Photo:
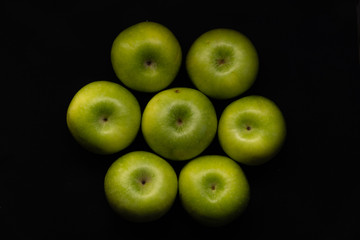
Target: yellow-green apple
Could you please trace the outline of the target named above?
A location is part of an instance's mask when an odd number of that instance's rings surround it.
[[[162,158],[152,153],[143,151],[134,151],[126,154],[117,159],[109,168],[105,176],[104,184],[105,194],[108,202],[113,210],[126,220],[136,222],[147,222],[156,220],[166,214],[173,204],[177,194],[178,184],[176,173],[170,164]]]
[[[147,143],[153,151],[165,158],[172,160],[188,160],[198,155],[206,149],[212,141],[216,134],[217,126],[217,119],[216,112],[212,103],[205,95],[196,89],[186,88],[172,88],[160,92],[151,98],[144,110],[142,120],[142,133]]]
[[[281,148],[286,137],[286,127],[285,120],[282,113],[276,104],[269,99],[261,96],[252,95],[238,99],[229,104],[224,110],[219,120],[218,133],[219,142],[225,153],[233,159],[241,163],[248,165],[260,165],[268,161],[276,155]]]
[[[251,41],[244,35],[236,30],[220,28],[208,31],[196,39],[190,48],[186,58],[186,68],[190,78],[196,87],[208,96],[219,99],[227,99],[235,97],[241,94],[250,88],[254,82],[256,78],[258,70],[258,56],[255,48]]]
[[[123,84],[132,89],[145,92],[154,92],[159,91],[165,88],[173,81],[177,74],[181,64],[182,57],[182,53],[180,45],[173,33],[167,28],[159,23],[151,22],[142,22],[129,27],[121,32],[114,40],[111,50],[111,60],[114,71],[117,76]]]
[[[202,224],[209,226],[223,226],[235,220],[239,215],[243,213],[247,206],[250,198],[250,188],[246,177],[239,164],[227,157],[218,155],[205,155],[192,160],[184,166],[179,175],[179,193],[182,204],[185,210],[196,220]]]
[[[84,86],[75,94],[68,107],[66,120],[68,128],[73,136],[83,147],[92,152],[100,154],[111,154],[122,150],[131,144],[135,138],[140,128],[141,116],[140,106],[134,95],[128,90],[119,84],[107,81],[95,81]]]

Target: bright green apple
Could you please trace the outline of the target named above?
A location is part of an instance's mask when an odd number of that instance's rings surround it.
[[[196,158],[190,161],[181,171],[179,177],[179,193],[182,204],[185,209],[194,219],[203,224],[209,226],[220,226],[228,224],[237,218],[247,207],[250,197],[250,188],[246,177],[240,166],[234,161],[227,157],[218,155],[208,155]]]
[[[248,165],[260,165],[272,159],[281,148],[286,136],[286,124],[282,113],[278,107],[274,102],[267,98],[254,95],[241,98],[228,105],[224,110],[219,121],[218,132],[219,142],[225,153],[233,159],[241,163]]]
[[[162,25],[154,22],[142,22],[129,27],[122,31],[114,40],[111,51],[111,60],[114,71],[119,79],[123,83],[128,87],[135,90],[146,92],[154,92],[159,91],[167,87],[175,78],[181,65],[182,55],[180,44],[174,35],[169,29]]]
[[[105,194],[108,201],[113,210],[126,220],[136,222],[147,222],[156,220],[163,216],[172,206],[177,194],[178,186],[177,177],[175,171],[169,163],[160,157],[150,152],[136,151],[124,155],[115,161],[108,170],[105,177],[104,184]]]
[[[135,138],[140,128],[141,116],[141,111],[138,101],[132,93],[120,85],[109,81],[95,81],[84,86],[74,96],[69,105],[67,112],[67,124],[70,131],[73,136],[83,147],[92,152],[100,154],[111,154],[122,150],[131,144]]]
[[[250,88],[255,81],[258,71],[258,56],[255,48],[251,41],[244,35],[236,30],[219,28],[209,31],[197,38],[190,48],[186,58],[186,67],[189,75],[192,81],[197,88],[208,96],[219,99],[227,99],[235,97],[241,94]]]
[[[144,110],[142,120],[142,132],[146,141],[153,151],[165,158],[172,160],[188,160],[198,155],[206,149],[212,141],[216,134],[217,126],[217,117],[214,107],[211,102],[204,94],[197,90],[189,88],[173,88],[159,92],[149,101]]]

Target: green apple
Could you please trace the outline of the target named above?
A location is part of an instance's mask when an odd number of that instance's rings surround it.
[[[135,138],[140,128],[141,116],[141,111],[138,101],[132,93],[120,85],[109,81],[95,81],[84,86],[74,96],[69,105],[67,112],[67,125],[72,135],[83,147],[92,152],[100,154],[111,154],[122,150],[131,144]]]
[[[219,99],[227,99],[235,97],[241,94],[250,88],[254,82],[256,78],[258,70],[258,58],[256,50],[253,44],[246,36],[239,32],[231,29],[225,29],[221,28],[208,31],[197,38],[190,48],[186,58],[186,68],[190,78],[196,87],[208,96]]]
[[[147,222],[156,220],[163,216],[172,206],[177,194],[178,188],[177,176],[171,165],[166,161],[160,157],[152,153],[143,151],[137,151],[128,153],[119,158],[111,165],[106,174],[104,182],[105,195],[112,209],[126,220],[136,222]]]
[[[121,82],[130,88],[138,91],[149,92],[154,92],[159,91],[165,88],[173,81],[177,74],[181,64],[182,56],[181,48],[179,42],[170,30],[163,25],[153,22],[141,22],[130,27],[122,31],[114,40],[111,50],[111,60],[114,71]]]
[[[206,149],[212,141],[216,134],[217,126],[217,117],[214,107],[209,99],[202,93],[196,89],[186,88],[173,88],[159,92],[149,101],[144,110],[142,120],[142,132],[145,139],[152,150],[163,157],[172,160],[188,160],[198,155]]]
[[[235,220],[247,207],[250,197],[250,188],[246,177],[240,166],[234,161],[227,157],[218,155],[206,155],[191,160],[181,171],[179,177],[179,193],[182,204],[185,209],[194,219],[203,224],[209,226],[223,226]]]
[[[286,137],[286,124],[282,113],[278,107],[274,102],[267,98],[254,95],[241,98],[231,103],[226,107],[221,115],[219,122],[218,131],[219,142],[225,153],[233,159],[241,163],[248,165],[260,165],[272,159],[281,148]]]

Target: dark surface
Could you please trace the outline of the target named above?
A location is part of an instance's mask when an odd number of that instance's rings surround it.
[[[358,168],[354,165],[360,160],[359,143],[360,104],[359,85],[359,57],[356,8],[357,1],[329,1],[325,4],[300,1],[238,1],[239,3],[223,1],[193,5],[179,1],[149,1],[142,3],[135,1],[125,4],[121,1],[103,1],[99,3],[51,1],[42,2],[9,1],[1,9],[3,19],[1,53],[3,60],[1,75],[1,144],[0,175],[0,239],[64,239],[71,236],[80,239],[116,239],[157,236],[170,238],[181,237],[256,239],[286,238],[291,239],[359,239],[359,202]],[[219,27],[233,28],[248,36],[258,50],[261,70],[253,87],[243,95],[259,94],[274,100],[283,112],[288,125],[288,137],[282,151],[267,164],[257,167],[243,167],[251,187],[251,200],[247,211],[238,219],[227,227],[213,229],[200,226],[191,219],[182,208],[178,198],[170,212],[159,221],[145,224],[135,224],[124,221],[111,210],[106,201],[103,190],[103,179],[110,164],[124,153],[135,150],[149,150],[140,132],[134,143],[124,151],[110,156],[94,155],[84,150],[77,144],[68,131],[65,119],[67,107],[74,94],[87,83],[98,80],[106,80],[120,83],[113,72],[110,61],[110,49],[113,40],[124,28],[145,20],[155,21],[165,25],[176,35],[182,47],[184,59],[192,42],[205,31]],[[180,72],[171,86],[191,86],[183,62]],[[203,154],[223,154],[216,139]],[[143,108],[152,95],[133,91]],[[213,101],[219,116],[224,107],[233,100]],[[178,174],[186,162],[171,162]]]

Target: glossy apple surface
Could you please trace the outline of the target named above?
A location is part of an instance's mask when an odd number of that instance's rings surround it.
[[[169,29],[162,25],[154,22],[142,22],[129,27],[122,31],[114,40],[111,51],[111,60],[114,71],[119,79],[128,87],[135,90],[146,92],[154,92],[159,91],[167,87],[174,79],[177,74],[181,64],[182,54],[180,45],[173,33]]]
[[[285,120],[282,113],[276,104],[268,98],[253,95],[241,98],[228,105],[224,110],[219,120],[218,135],[220,144],[224,151],[233,159],[241,163],[248,165],[261,165],[273,158],[281,148],[286,137],[286,127]]]
[[[135,138],[140,128],[141,114],[139,103],[133,94],[119,84],[107,81],[97,81],[88,84],[81,88],[74,96],[69,105],[67,112],[67,125],[72,135],[83,147],[92,152],[100,154],[111,154],[122,150],[131,144]]]
[[[235,97],[241,94],[250,88],[255,81],[258,71],[258,56],[255,48],[251,41],[246,36],[239,32],[231,29],[214,29],[203,34],[198,38],[194,42],[190,48],[186,58],[186,68],[192,81],[197,88],[208,96],[219,99],[227,99]]]
[[[216,134],[217,124],[217,118],[215,110],[210,100],[204,94],[197,90],[189,88],[175,88],[162,91],[155,95],[147,104],[143,113],[142,122],[142,132],[145,139],[148,144],[154,152],[170,160],[187,160],[196,156],[205,150],[212,141]]]
[[[250,197],[250,188],[246,177],[240,166],[236,162],[225,156],[211,155],[198,157],[192,160],[181,170],[179,177],[179,193],[182,204],[186,211],[196,220],[202,224],[209,226],[220,226],[228,224],[238,217],[247,207]]]
[[[176,173],[169,163],[160,157],[150,152],[136,151],[124,155],[118,159],[111,165],[106,174],[104,182],[105,195],[109,203],[113,210],[126,220],[136,222],[147,222],[156,220],[166,214],[173,204],[177,194],[178,186]]]

